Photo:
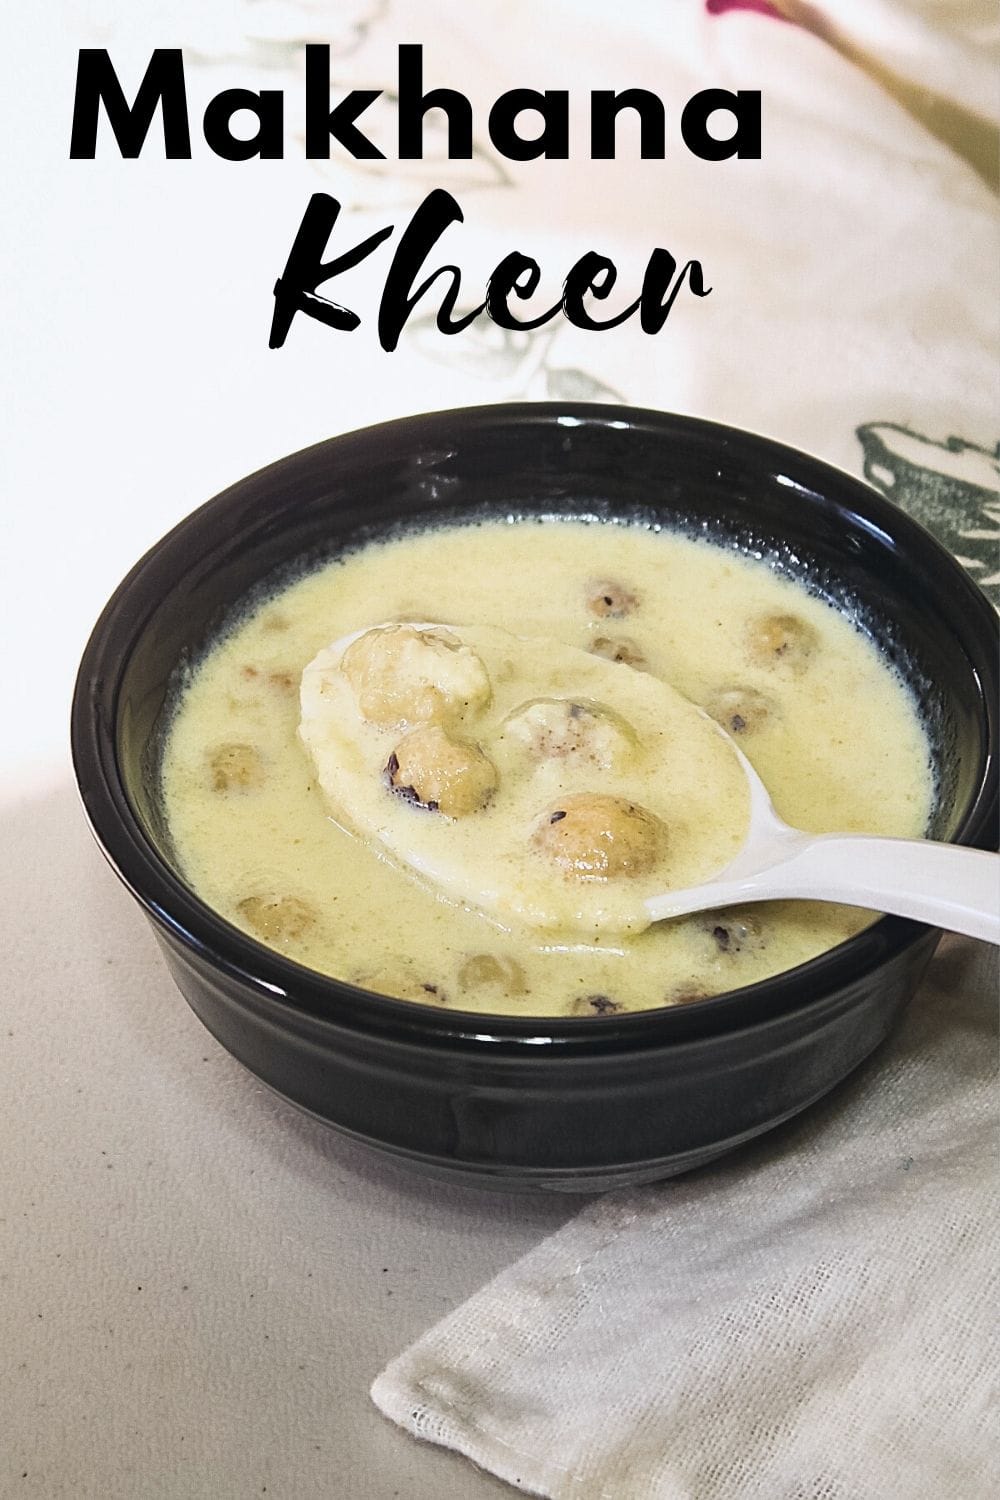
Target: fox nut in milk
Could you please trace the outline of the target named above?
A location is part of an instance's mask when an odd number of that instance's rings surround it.
[[[237,902],[237,909],[254,933],[267,942],[283,944],[301,939],[317,921],[318,913],[312,905],[298,897],[289,895],[280,897],[252,895]]]
[[[619,582],[607,579],[590,580],[586,586],[586,601],[589,612],[598,619],[616,619],[623,618],[633,613],[639,604],[639,597],[635,592]]]
[[[448,1003],[448,995],[436,979],[424,978],[415,969],[401,963],[386,963],[375,968],[360,970],[352,974],[349,981],[373,992],[401,999],[423,1003],[443,1005]]]
[[[775,702],[766,695],[750,687],[736,687],[719,690],[705,702],[705,710],[729,734],[739,736],[753,734],[759,731],[776,710]]]
[[[646,670],[648,663],[646,656],[636,641],[630,637],[601,635],[594,638],[589,648],[591,653],[611,661],[629,666],[639,670]]]
[[[818,644],[818,635],[813,626],[796,615],[788,613],[770,613],[757,616],[748,622],[745,633],[745,646],[750,660],[759,667],[784,667],[797,674],[804,671]]]
[[[579,793],[564,798],[541,817],[532,836],[532,845],[566,875],[581,880],[602,880],[647,874],[654,866],[666,844],[666,828],[660,819],[637,803],[605,794]]]
[[[414,626],[402,624],[373,628],[359,637],[345,651],[340,665],[355,695],[361,715],[371,723],[385,726],[447,719],[487,705],[492,694],[486,668],[478,655],[446,631],[423,631]]]
[[[458,985],[463,991],[496,990],[511,996],[523,995],[528,989],[524,972],[517,960],[507,955],[498,955],[484,952],[469,955],[462,963],[458,971]]]
[[[536,760],[559,759],[591,765],[598,769],[609,770],[626,764],[635,755],[635,733],[620,715],[603,706],[561,699],[537,699],[521,707],[506,720],[504,735],[515,740]]]
[[[496,767],[478,744],[453,736],[439,724],[423,724],[406,734],[391,754],[385,769],[386,782],[393,792],[418,806],[451,818],[460,818],[480,810],[490,802],[498,783]]]
[[[766,928],[757,916],[744,910],[733,908],[709,912],[700,921],[701,930],[709,938],[717,953],[732,956],[746,952],[753,953],[765,946],[767,941]]]
[[[228,743],[216,748],[209,756],[209,766],[213,790],[221,793],[250,791],[260,787],[265,779],[262,757],[254,746],[244,743]]]

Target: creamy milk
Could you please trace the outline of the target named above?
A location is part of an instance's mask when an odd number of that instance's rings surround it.
[[[164,754],[162,791],[181,871],[201,897],[235,925],[308,966],[375,990],[438,1006],[523,1014],[601,1014],[695,1000],[787,970],[837,944],[874,919],[872,914],[824,903],[779,902],[705,914],[638,931],[625,916],[638,892],[663,888],[728,857],[742,835],[740,793],[728,778],[724,743],[698,716],[670,718],[677,693],[708,709],[734,736],[765,781],[782,818],[805,829],[918,837],[926,831],[934,793],[928,746],[912,696],[869,639],[835,608],[761,562],[702,540],[618,524],[524,520],[440,529],[367,546],[300,579],[255,608],[209,651],[180,698]],[[484,805],[453,819],[395,795],[385,764],[410,724],[356,722],[349,736],[353,700],[329,644],[357,631],[391,621],[432,622],[480,654],[493,681],[490,696],[454,730],[482,745],[493,770]],[[578,881],[552,862],[547,820],[564,799],[593,793],[648,808],[665,834],[644,868]],[[308,746],[299,733],[310,665],[326,673],[337,704]],[[502,847],[512,851],[499,899],[484,899]],[[463,892],[481,899],[485,911],[462,903]]]

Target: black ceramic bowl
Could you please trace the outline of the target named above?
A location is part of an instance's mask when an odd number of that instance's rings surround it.
[[[175,870],[157,792],[159,737],[175,668],[203,646],[241,596],[304,555],[325,555],[385,529],[492,514],[572,514],[681,525],[763,552],[853,606],[913,682],[923,702],[942,773],[934,836],[989,847],[997,817],[996,618],[979,590],[928,533],[868,487],[822,463],[757,436],[682,417],[600,405],[527,404],[470,409],[411,418],[331,439],[244,479],[189,517],[152,549],[121,584],[96,626],[80,667],[72,719],[73,759],[87,814],[104,853],[149,917],[173,976],[194,1010],[226,1048],[281,1095],[353,1136],[430,1170],[503,1186],[593,1190],[660,1177],[701,1164],[793,1115],[845,1077],[887,1034],[919,981],[939,934],[916,923],[887,917],[826,955],[765,982],[688,1006],[607,1017],[542,1020],[442,1011],[372,994],[319,975],[258,944],[205,907]]]

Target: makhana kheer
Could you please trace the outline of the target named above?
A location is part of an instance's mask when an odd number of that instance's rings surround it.
[[[768,785],[779,814],[802,828],[919,837],[926,829],[934,796],[928,746],[912,696],[869,639],[839,610],[765,564],[709,542],[635,526],[525,520],[444,528],[368,545],[293,582],[245,615],[206,655],[182,693],[168,736],[161,775],[167,817],[182,871],[199,896],[237,926],[306,965],[377,991],[438,1006],[523,1014],[605,1014],[705,998],[799,964],[857,932],[873,914],[825,903],[769,903],[645,927],[644,897],[708,877],[732,857],[746,832],[746,789],[737,762],[698,704],[732,734]]]

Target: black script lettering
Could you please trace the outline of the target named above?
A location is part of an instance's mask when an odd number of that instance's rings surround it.
[[[257,156],[263,159],[278,160],[283,158],[283,95],[280,91],[266,90],[259,93],[235,88],[221,92],[211,100],[205,111],[203,127],[206,142],[216,155],[231,161],[245,161]],[[246,110],[257,116],[258,128],[254,137],[244,140],[232,134],[232,116],[240,110]]]
[[[306,79],[305,102],[307,158],[328,160],[330,156],[330,137],[334,138],[356,159],[384,159],[384,155],[355,125],[356,118],[382,95],[380,90],[353,90],[331,111],[329,94],[330,80],[330,49],[328,45],[312,44],[306,46]]]
[[[616,122],[618,114],[624,109],[634,109],[639,116],[641,158],[646,159],[662,159],[665,154],[665,136],[666,130],[664,106],[658,96],[644,89],[632,88],[619,94],[604,90],[593,91],[591,95],[591,155],[593,159],[616,159]]]
[[[275,349],[282,347],[296,313],[301,312],[335,329],[351,331],[359,325],[360,319],[356,313],[318,294],[317,287],[334,276],[352,268],[365,258],[392,233],[394,226],[389,225],[335,259],[325,262],[321,259],[340,212],[340,202],[326,194],[314,194],[308,204],[288,257],[285,268],[274,287],[274,308],[268,347]]]
[[[568,92],[563,90],[541,92],[530,89],[514,89],[500,95],[490,110],[488,127],[491,140],[498,150],[511,160],[525,161],[541,157],[564,160],[569,156]],[[526,140],[518,134],[515,124],[518,113],[529,109],[539,113],[543,120],[542,132],[537,138]]]
[[[617,279],[617,268],[611,260],[591,250],[582,256],[568,272],[564,285],[562,304],[566,316],[573,325],[582,329],[599,330],[615,327],[628,319],[641,306],[638,299],[617,315],[606,320],[595,320],[583,305],[583,296],[588,292],[602,301],[608,297]]]
[[[722,89],[705,89],[691,97],[683,109],[681,119],[681,134],[689,150],[704,160],[718,161],[732,157],[759,160],[761,156],[761,92],[740,90],[735,93]],[[735,117],[736,125],[732,135],[721,142],[708,132],[708,119],[716,110],[727,110]]]
[[[424,279],[416,291],[412,291],[413,281],[442,233],[452,222],[464,222],[462,211],[454,197],[443,189],[434,189],[421,203],[401,237],[388,272],[381,300],[378,320],[379,340],[383,349],[389,352],[395,350],[401,332],[414,306],[440,275],[450,277],[450,284],[443,296],[436,317],[436,326],[443,334],[454,334],[465,328],[486,309],[485,301],[457,320],[452,317],[461,285],[461,273],[456,265],[443,265]]]
[[[71,159],[95,159],[99,109],[102,103],[123,158],[138,158],[157,108],[161,107],[165,153],[168,159],[190,159],[191,152],[182,51],[171,49],[154,49],[132,106],[128,104],[106,49],[81,49],[79,53],[73,112],[70,153]]]
[[[515,250],[500,260],[488,280],[485,300],[470,311],[454,316],[462,284],[458,265],[442,264],[414,285],[446,228],[465,219],[456,200],[443,189],[434,189],[420,204],[400,238],[383,284],[378,317],[378,339],[385,352],[393,352],[415,306],[442,276],[446,282],[435,317],[437,329],[445,335],[460,333],[485,311],[498,326],[508,329],[535,329],[550,321],[562,309],[569,322],[578,328],[599,331],[619,326],[638,310],[644,333],[659,333],[684,285],[698,298],[709,295],[700,261],[690,259],[677,275],[677,261],[665,248],[656,247],[649,258],[639,297],[616,315],[597,320],[583,303],[587,295],[604,302],[612,291],[619,275],[613,260],[594,251],[587,252],[569,269],[560,301],[533,318],[517,319],[509,305],[511,295],[525,302],[536,293],[542,275],[537,261]],[[282,348],[295,315],[300,312],[337,330],[351,332],[362,323],[359,314],[318,293],[319,285],[356,266],[394,232],[391,224],[334,258],[323,260],[342,206],[327,194],[314,194],[308,204],[283,272],[274,286],[274,304],[269,347]]]
[[[687,277],[691,292],[700,298],[710,294],[712,287],[705,287],[702,265],[698,260],[688,260],[672,287],[671,283],[676,271],[676,260],[670,253],[658,246],[652,253],[645,273],[639,301],[641,326],[644,332],[655,335],[662,328]]]
[[[398,155],[401,160],[423,160],[423,121],[428,109],[443,109],[448,120],[448,158],[455,160],[471,160],[473,155],[473,127],[471,102],[463,93],[447,88],[439,88],[423,94],[422,45],[404,44],[399,46],[398,135]]]
[[[529,299],[536,291],[540,277],[540,268],[535,260],[514,251],[501,260],[488,280],[485,306],[491,320],[499,326],[510,330],[538,328],[556,316],[562,303],[558,302],[544,313],[532,319],[519,319],[510,311],[508,300],[511,292],[523,301]]]

